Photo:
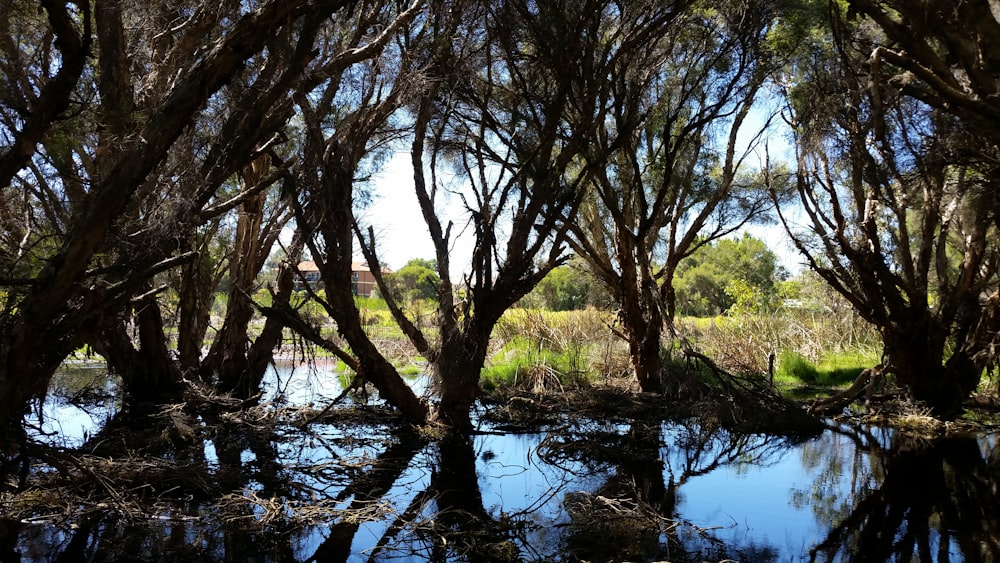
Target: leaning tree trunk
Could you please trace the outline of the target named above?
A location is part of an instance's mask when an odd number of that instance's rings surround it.
[[[328,147],[307,147],[308,158],[316,160],[315,164],[320,184],[305,190],[311,196],[305,205],[295,205],[297,223],[303,231],[314,233],[307,243],[319,267],[327,299],[319,301],[336,324],[338,333],[347,343],[357,362],[357,376],[373,384],[383,399],[413,424],[427,424],[429,415],[428,406],[416,395],[396,369],[382,354],[366,333],[352,288],[352,268],[356,222],[353,214],[355,174],[360,153],[351,153],[349,144],[330,143]],[[316,243],[322,238],[322,247]]]
[[[391,363],[386,359],[367,335],[360,321],[360,314],[355,306],[349,284],[345,290],[341,287],[339,299],[330,298],[330,303],[335,311],[344,311],[332,315],[337,322],[338,331],[347,343],[357,359],[359,367],[358,376],[374,385],[383,399],[391,406],[398,409],[402,415],[414,424],[427,424],[429,415],[427,405],[417,396]],[[327,285],[328,297],[337,292],[328,283]]]
[[[179,400],[183,388],[181,375],[169,352],[161,313],[155,297],[151,296],[134,305],[135,309],[133,317],[138,334],[138,348],[128,333],[123,318],[116,319],[91,343],[96,352],[104,357],[110,370],[121,377],[123,394],[128,402],[134,405],[167,403]]]
[[[207,249],[202,249],[194,260],[183,265],[180,270],[180,280],[178,292],[178,337],[177,348],[180,367],[186,372],[196,372],[201,364],[201,352],[210,323],[212,306],[215,300],[215,294],[221,275],[213,271]]]
[[[251,345],[247,355],[246,367],[232,389],[237,397],[248,398],[258,393],[268,366],[273,362],[274,352],[282,343],[284,324],[277,317],[267,317],[263,329]],[[275,291],[272,296],[272,304],[290,308],[290,301],[294,288],[297,265],[301,257],[304,244],[301,232],[296,232],[286,258],[281,265],[277,278]]]
[[[254,315],[253,295],[257,276],[262,269],[274,238],[264,227],[264,212],[267,194],[263,190],[248,198],[240,207],[229,270],[231,283],[228,299],[226,314],[222,327],[211,346],[201,369],[203,379],[218,378],[218,386],[221,391],[234,393],[239,396],[249,396],[256,392],[249,381],[251,368],[248,356],[250,349],[249,327]],[[240,172],[244,193],[257,187],[265,175],[270,165],[270,157],[264,154]]]

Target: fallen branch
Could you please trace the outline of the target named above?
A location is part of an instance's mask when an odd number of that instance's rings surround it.
[[[862,371],[849,388],[830,397],[813,401],[808,407],[806,412],[826,414],[837,412],[855,400],[864,390],[866,398],[866,403],[870,400],[876,387],[884,378],[886,368],[882,363]]]

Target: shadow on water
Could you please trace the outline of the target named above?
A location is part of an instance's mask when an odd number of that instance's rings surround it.
[[[116,411],[107,389],[89,396],[67,383],[65,392],[55,393],[39,427],[66,441],[58,456],[42,459],[23,490],[0,492],[0,561],[196,560],[201,561],[708,561],[728,559],[743,561],[987,561],[1000,559],[1000,446],[995,435],[921,440],[884,429],[835,426],[809,439],[737,433],[691,421],[551,419],[548,426],[529,433],[495,432],[484,419],[481,432],[469,438],[439,438],[407,430],[387,417],[357,416],[366,410],[349,405],[304,428],[274,407],[249,414],[173,412],[139,420]],[[334,374],[314,371],[275,373],[272,401],[288,405],[322,401],[340,393]],[[70,413],[75,402],[88,416]]]

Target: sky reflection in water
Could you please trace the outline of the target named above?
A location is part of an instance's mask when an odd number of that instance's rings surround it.
[[[987,494],[1000,466],[996,435],[979,436],[968,444],[913,458],[914,443],[897,456],[898,440],[889,430],[834,427],[815,438],[800,441],[764,436],[735,435],[690,424],[663,424],[659,429],[619,422],[568,421],[554,446],[548,433],[508,434],[485,433],[474,437],[470,450],[483,511],[494,523],[513,518],[526,524],[523,535],[513,539],[524,558],[562,557],[571,546],[565,537],[574,522],[565,502],[577,494],[613,495],[625,480],[657,497],[644,499],[681,523],[648,557],[687,556],[709,552],[749,561],[850,560],[866,550],[882,550],[889,556],[929,553],[955,560],[996,556],[997,517],[981,516],[984,522],[969,522],[970,498],[987,510],[997,506],[997,493]],[[387,518],[346,527],[350,547],[332,545],[345,526],[332,521],[291,535],[289,549],[298,561],[332,550],[352,561],[364,561],[394,523],[426,491],[442,486],[435,478],[445,453],[433,442],[406,453],[402,465],[379,490],[379,500],[391,506]],[[299,469],[351,459],[375,461],[385,454],[384,429],[369,430],[370,440],[342,440],[349,429],[315,423],[308,433],[284,428],[271,446],[285,478],[316,494],[340,499],[345,508],[356,500],[354,476],[332,472],[320,475]],[[329,363],[311,366],[282,365],[268,374],[266,401],[323,405],[342,392],[343,380]],[[43,406],[44,431],[59,433],[49,438],[77,446],[115,412],[113,403],[83,406],[82,400],[70,401],[76,386],[58,386]],[[385,560],[404,553],[426,555],[432,547],[417,535],[393,530],[380,553]],[[38,538],[54,538],[29,528],[21,532],[22,556],[39,552]],[[219,444],[205,440],[205,462],[212,471],[220,468]],[[624,457],[615,455],[615,448],[636,446],[651,432],[653,447]],[[241,467],[261,464],[258,453],[246,448],[237,454]],[[439,507],[429,501],[415,518],[433,520]],[[876,539],[871,526],[892,527],[889,543]],[[914,483],[929,488],[924,503],[921,490],[911,490],[909,500],[891,491],[912,489]],[[979,480],[969,485],[954,483],[967,472]],[[251,478],[245,485],[266,494],[267,487]],[[76,371],[71,377],[94,377],[94,372]],[[650,481],[647,467],[663,467]],[[417,376],[414,386],[425,387],[428,379]],[[956,525],[951,514],[962,514],[962,525]],[[586,458],[586,451],[608,452]],[[930,521],[930,530],[916,529]],[[897,513],[917,515],[898,518]]]

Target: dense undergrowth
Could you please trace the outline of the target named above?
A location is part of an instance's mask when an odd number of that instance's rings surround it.
[[[706,318],[683,318],[677,324],[678,342],[664,344],[665,353],[675,364],[687,361],[679,342],[711,359],[720,369],[744,377],[766,378],[780,389],[801,386],[842,386],[850,384],[863,370],[879,363],[878,334],[854,317],[785,310],[775,314]],[[626,344],[616,333],[613,313],[594,309],[557,312],[517,309],[504,316],[494,334],[491,354],[482,375],[482,387],[488,391],[508,387],[533,389],[626,379],[630,369]]]

